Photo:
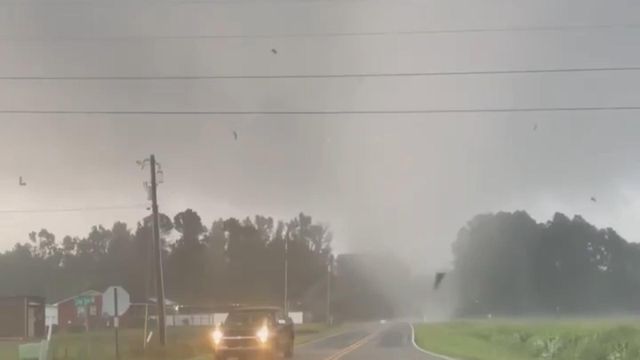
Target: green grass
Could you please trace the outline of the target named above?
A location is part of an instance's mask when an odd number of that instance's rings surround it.
[[[180,328],[167,328],[167,337],[168,343],[166,349],[160,350],[153,339],[145,351],[143,348],[143,331],[139,329],[123,329],[119,332],[121,360],[173,359],[177,360],[188,359],[198,356],[208,356],[212,355],[209,338],[210,327],[180,327]],[[50,344],[49,355],[49,360],[115,360],[114,334],[113,329],[93,332],[72,334],[68,333],[54,335]],[[18,360],[18,342],[0,342],[0,360]]]
[[[148,359],[189,359],[198,355],[211,354],[209,338],[210,327],[181,327],[167,329],[167,345],[165,349],[160,349],[153,338],[148,347],[143,350],[143,331],[139,329],[128,329],[120,331],[120,346],[121,358],[129,360]],[[51,359],[56,360],[68,359],[79,360],[83,359],[100,360],[110,360],[115,358],[114,331],[101,331],[87,334],[65,334],[53,338],[50,351]]]
[[[519,321],[496,320],[494,321],[463,321],[447,323],[416,325],[416,341],[419,346],[427,350],[464,360],[640,360],[640,325],[630,320],[591,320],[543,321],[539,320]]]

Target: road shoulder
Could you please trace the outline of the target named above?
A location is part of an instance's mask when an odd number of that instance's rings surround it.
[[[448,356],[431,352],[420,347],[416,342],[415,328],[413,323],[408,323],[411,329],[411,339],[413,347],[417,350],[434,358],[442,360],[460,360]]]

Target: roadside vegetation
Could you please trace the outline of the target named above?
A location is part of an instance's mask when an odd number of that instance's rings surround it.
[[[630,320],[573,320],[561,321],[528,319],[521,321],[496,320],[492,321],[463,321],[434,324],[421,324],[416,326],[416,342],[422,349],[464,360],[633,360],[640,359],[640,325]]]

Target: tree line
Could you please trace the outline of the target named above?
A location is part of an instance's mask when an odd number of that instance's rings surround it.
[[[327,225],[312,221],[312,217],[302,213],[288,221],[278,221],[262,215],[243,219],[229,218],[216,220],[206,226],[196,211],[188,209],[172,217],[160,214],[160,227],[167,298],[191,305],[206,305],[235,303],[252,304],[260,303],[283,304],[285,241],[288,247],[289,271],[289,292],[292,305],[305,306],[300,302],[309,298],[308,293],[326,280],[328,265],[332,258],[331,242],[332,235]],[[0,254],[0,296],[21,295],[41,295],[51,302],[91,289],[101,290],[112,285],[124,286],[135,300],[142,301],[155,296],[152,266],[152,233],[151,220],[148,216],[132,228],[122,222],[115,222],[112,227],[93,226],[86,237],[65,236],[59,241],[54,234],[45,229],[30,233],[26,242],[18,243],[10,250]]]
[[[458,314],[467,316],[560,314],[567,315],[594,314],[608,314],[640,310],[640,245],[626,241],[611,228],[599,229],[580,216],[569,217],[558,213],[547,223],[538,223],[524,211],[477,215],[461,229],[453,246],[454,259],[453,282],[459,299]]]
[[[160,226],[167,297],[180,303],[201,306],[236,303],[281,305],[283,301],[285,242],[288,248],[289,270],[289,296],[291,308],[310,311],[321,317],[325,314],[328,277],[333,287],[331,300],[334,316],[344,319],[416,315],[431,295],[432,277],[412,276],[410,268],[400,260],[385,254],[343,254],[334,259],[332,248],[332,235],[329,227],[302,213],[286,222],[261,215],[243,219],[229,218],[216,220],[206,225],[196,211],[188,209],[170,217],[161,213]],[[457,314],[465,316],[563,314],[601,314],[640,311],[640,245],[626,241],[611,228],[599,229],[580,217],[557,214],[548,222],[538,223],[524,211],[477,215],[459,231],[453,246],[453,271],[445,278],[446,288],[455,288]],[[112,285],[123,285],[137,302],[154,296],[151,220],[148,216],[132,227],[120,221],[108,228],[97,224],[83,237],[64,236],[61,240],[45,229],[30,233],[27,240],[0,254],[0,296],[23,295],[41,295],[51,302],[91,289],[101,290]]]

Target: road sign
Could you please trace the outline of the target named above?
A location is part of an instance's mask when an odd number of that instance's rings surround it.
[[[122,316],[129,309],[130,305],[130,295],[124,288],[120,287],[112,286],[105,291],[102,296],[102,310],[103,314],[113,317],[114,316]],[[116,287],[117,289],[117,306],[118,314],[115,313],[115,299]]]
[[[74,303],[77,308],[83,308],[94,304],[94,296],[82,295],[75,298],[74,299]]]

